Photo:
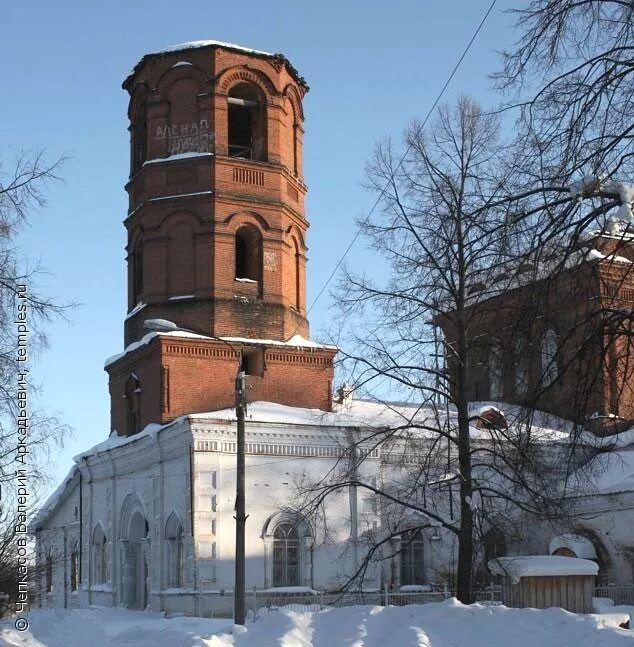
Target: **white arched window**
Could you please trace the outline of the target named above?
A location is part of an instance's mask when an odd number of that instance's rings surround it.
[[[275,529],[273,537],[273,587],[288,586],[296,586],[300,584],[299,549],[299,536],[297,528],[290,523],[281,523]]]
[[[101,524],[97,524],[94,530],[92,542],[93,562],[93,584],[105,584],[107,580],[107,538]]]
[[[167,521],[165,529],[167,578],[167,586],[171,588],[181,588],[183,584],[183,528],[179,518],[175,513],[172,513]]]
[[[550,385],[558,379],[559,375],[558,356],[558,340],[557,333],[551,328],[546,330],[542,338],[541,347],[541,366],[542,384],[546,386]]]
[[[499,400],[503,398],[503,358],[501,350],[498,346],[492,348],[489,359],[489,372],[490,398],[494,400]]]
[[[529,371],[528,368],[528,356],[526,344],[522,340],[518,340],[515,344],[514,351],[514,379],[515,395],[521,395],[526,394],[528,390]]]
[[[71,591],[77,591],[79,588],[79,546],[78,542],[75,542],[72,548],[70,559],[70,585]]]
[[[400,564],[400,585],[424,584],[424,547],[422,533],[420,529],[412,529],[406,531],[401,534]]]

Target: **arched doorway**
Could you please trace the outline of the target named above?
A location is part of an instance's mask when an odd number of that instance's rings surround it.
[[[122,549],[121,554],[122,560],[121,601],[124,606],[131,609],[145,609],[148,604],[148,571],[149,549],[149,526],[140,506],[125,507],[122,516],[122,537],[121,541]]]

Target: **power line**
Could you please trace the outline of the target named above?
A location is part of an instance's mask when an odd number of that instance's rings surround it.
[[[389,185],[388,181],[380,192],[367,215],[357,229],[355,234],[343,253],[338,260],[329,276],[308,308],[307,315],[311,312],[313,308],[321,297],[359,237],[363,228],[368,222],[376,208],[385,194]],[[451,72],[420,126],[420,130],[422,130],[433,113],[445,92],[482,28],[495,5],[497,0],[492,1]],[[399,170],[403,163],[412,146],[410,141],[393,172],[396,172]]]

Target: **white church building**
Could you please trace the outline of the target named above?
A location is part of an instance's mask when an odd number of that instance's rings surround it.
[[[233,407],[236,370],[246,372],[248,400],[246,422],[246,590],[337,591],[363,566],[369,540],[390,524],[391,541],[366,564],[363,588],[398,590],[402,587],[443,587],[449,583],[456,551],[453,535],[434,522],[409,513],[393,516],[372,489],[350,484],[311,508],[306,493],[354,462],[356,479],[372,486],[398,481],[417,458],[410,433],[378,447],[373,436],[377,431],[427,413],[416,406],[379,404],[355,399],[345,389],[334,399],[334,347],[310,341],[306,305],[305,185],[302,172],[303,98],[309,86],[285,57],[213,41],[197,41],[143,57],[123,84],[130,95],[131,163],[127,217],[128,308],[123,352],[106,361],[111,402],[111,428],[104,441],[76,457],[74,467],[34,520],[42,606],[70,607],[100,605],[204,615],[231,612],[234,576],[236,469],[236,415]],[[483,529],[482,558],[505,554],[570,554],[599,560],[604,583],[632,584],[634,560],[634,439],[626,432],[610,437],[618,445],[619,467],[605,469],[594,490],[579,488],[576,519],[558,527],[536,523],[524,533],[507,538],[496,528]],[[567,443],[569,429],[552,415],[542,429],[546,443]],[[160,319],[175,324],[171,332],[148,332],[143,322]]]

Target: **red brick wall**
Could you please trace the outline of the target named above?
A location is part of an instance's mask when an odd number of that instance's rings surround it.
[[[301,101],[308,88],[282,58],[243,53],[222,47],[209,47],[146,57],[123,85],[131,94],[130,113],[132,130],[146,118],[146,163],[133,171],[127,190],[129,194],[128,239],[129,269],[129,310],[141,301],[150,305],[154,317],[169,318],[182,327],[195,327],[216,335],[250,336],[284,341],[296,333],[308,336],[305,299],[306,235],[307,225],[304,206],[306,189],[302,175],[303,115]],[[250,83],[263,99],[267,136],[265,161],[246,160],[228,157],[228,94],[237,83]],[[258,228],[263,238],[263,278],[256,295],[245,294],[246,287],[235,282],[235,231],[246,222]],[[142,249],[144,284],[141,294],[134,294],[130,258],[134,247]],[[150,308],[126,319],[124,343],[128,344],[143,335],[142,323],[148,316]],[[156,163],[150,162],[187,147],[214,154]],[[173,303],[169,297],[193,294],[194,298]],[[250,313],[243,306],[245,296],[249,298]],[[197,301],[210,302],[202,306]]]
[[[141,428],[151,422],[166,422],[184,414],[205,412],[234,406],[234,382],[239,364],[240,348],[236,346],[234,351],[222,342],[164,336],[158,336],[146,345],[109,366],[112,428],[127,434],[125,384],[132,371],[137,376],[140,386],[139,400],[141,416]],[[290,347],[269,347],[264,350],[264,371],[262,376],[247,375],[247,401],[264,400],[292,406],[331,410],[334,350],[301,349]]]
[[[581,421],[593,414],[614,414],[627,418],[634,418],[634,351],[632,337],[619,328],[604,328],[606,309],[628,309],[634,307],[634,276],[629,264],[607,261],[583,263],[550,279],[541,280],[496,297],[468,310],[469,324],[467,333],[470,347],[468,358],[468,397],[472,400],[490,399],[490,360],[493,346],[499,346],[504,357],[503,390],[503,401],[530,405],[563,417]],[[541,340],[545,331],[552,327],[559,334],[559,362],[562,377],[546,389],[540,387],[541,365]],[[529,372],[529,386],[525,394],[516,393],[514,382],[515,357],[512,350],[518,339],[524,339]],[[615,252],[621,256],[634,258],[634,247],[607,239],[598,239],[593,246],[607,254]],[[445,337],[450,343],[456,338],[450,316],[440,321]],[[450,371],[456,372],[455,362],[449,362]]]

